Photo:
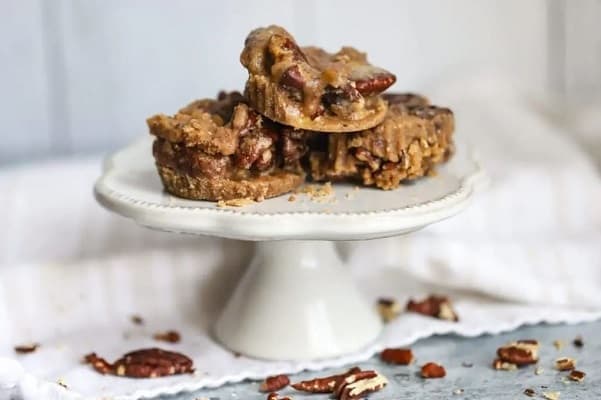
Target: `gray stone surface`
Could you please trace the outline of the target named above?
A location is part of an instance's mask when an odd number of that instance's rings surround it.
[[[483,336],[476,338],[463,338],[455,336],[440,336],[422,340],[411,346],[418,361],[409,367],[385,365],[375,357],[358,365],[365,369],[376,369],[389,378],[390,384],[383,391],[370,395],[368,399],[418,399],[422,400],[447,399],[529,399],[523,394],[524,388],[533,388],[537,394],[535,398],[541,399],[542,392],[560,391],[562,400],[601,399],[601,322],[569,326],[563,325],[541,325],[522,328],[516,331],[496,336]],[[534,366],[514,371],[494,371],[491,366],[497,347],[511,340],[537,338],[541,343],[541,355],[539,364],[544,370],[542,374],[536,375]],[[222,400],[226,399],[263,400],[267,395],[258,392],[259,382],[244,382],[214,389],[160,398],[163,400],[195,400],[199,399]],[[578,369],[587,373],[585,381],[580,383],[566,381],[566,373],[553,370],[554,360],[562,355],[576,358]],[[417,374],[419,370],[418,366],[429,361],[441,362],[447,369],[447,378],[423,381]],[[296,399],[328,399],[328,395],[304,395],[289,388],[281,391],[280,395],[289,395]],[[290,377],[294,381],[339,372],[339,369],[320,372],[301,373]],[[572,345],[572,340],[579,335],[584,338],[584,347],[580,350]],[[557,350],[553,344],[556,339],[564,342],[563,349]],[[463,389],[463,394],[453,394],[455,389]],[[472,364],[472,368],[462,367],[463,362]]]

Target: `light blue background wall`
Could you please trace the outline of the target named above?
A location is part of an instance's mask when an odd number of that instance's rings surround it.
[[[253,27],[273,23],[287,27],[303,43],[320,45],[332,50],[348,43],[369,52],[372,61],[396,72],[399,90],[427,89],[454,77],[492,70],[510,76],[517,82],[534,89],[560,95],[570,103],[597,96],[601,91],[601,0],[513,0],[329,1],[307,0],[250,1],[66,0],[0,0],[0,163],[110,150],[143,133],[145,117],[156,112],[171,112],[192,99],[214,95],[219,89],[242,88],[246,74],[237,61],[244,38]]]

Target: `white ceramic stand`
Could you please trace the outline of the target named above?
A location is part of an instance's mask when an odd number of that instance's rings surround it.
[[[300,360],[338,356],[359,349],[375,339],[380,332],[381,324],[373,306],[364,300],[340,260],[332,241],[267,241],[258,242],[253,260],[214,328],[216,337],[227,347],[235,351],[259,358]],[[261,337],[273,340],[256,341]]]
[[[332,198],[315,201],[304,195],[297,195],[297,200],[291,202],[284,196],[241,208],[218,208],[215,203],[180,199],[165,193],[158,177],[151,154],[151,140],[144,139],[122,150],[107,160],[103,174],[94,186],[97,200],[107,208],[150,228],[176,232],[257,241],[256,254],[214,328],[215,338],[233,351],[259,358],[278,360],[304,360],[331,357],[359,350],[375,339],[382,328],[373,305],[365,302],[340,261],[333,245],[333,240],[361,240],[405,234],[458,213],[467,206],[475,190],[484,180],[484,175],[466,147],[458,146],[459,150],[452,160],[440,169],[438,175],[392,191],[385,191],[363,188],[359,190],[350,185],[335,185]]]

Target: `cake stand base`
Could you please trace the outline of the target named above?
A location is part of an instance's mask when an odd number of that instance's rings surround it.
[[[324,203],[302,196],[296,201],[290,201],[286,195],[238,208],[218,207],[212,202],[181,199],[165,193],[152,156],[152,139],[148,137],[121,150],[106,160],[102,175],[95,184],[96,199],[107,208],[150,228],[173,232],[214,236],[259,242],[255,256],[214,328],[214,337],[233,351],[257,358],[276,360],[303,360],[335,357],[356,351],[374,341],[381,329],[381,322],[375,312],[375,306],[364,302],[351,279],[349,271],[344,269],[332,242],[338,240],[366,240],[406,234],[454,215],[467,207],[477,189],[486,184],[486,177],[469,147],[458,145],[459,152],[439,169],[436,177],[421,180],[395,190],[385,191],[368,188],[355,189],[351,184],[336,184],[330,200]]]
[[[252,357],[274,360],[306,360],[339,356],[361,349],[377,338],[383,326],[374,306],[369,304],[362,298],[349,273],[344,267],[332,242],[326,241],[266,241],[257,243],[254,257],[216,324],[214,332],[217,339],[230,350]]]

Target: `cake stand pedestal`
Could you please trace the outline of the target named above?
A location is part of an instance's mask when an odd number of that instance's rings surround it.
[[[364,240],[405,234],[458,213],[467,206],[475,191],[485,180],[482,170],[466,147],[459,147],[459,152],[450,162],[440,168],[438,175],[392,191],[383,191],[335,184],[333,196],[313,200],[308,195],[300,195],[292,202],[285,196],[239,208],[217,207],[215,203],[180,199],[165,193],[156,172],[151,154],[151,139],[143,139],[118,152],[106,161],[103,173],[95,185],[95,197],[104,206],[147,227],[167,231],[257,241],[255,255],[214,327],[215,338],[231,350],[252,357],[275,360],[303,360],[333,357],[359,350],[377,338],[382,326],[374,305],[365,301],[337,254],[333,240]]]

